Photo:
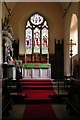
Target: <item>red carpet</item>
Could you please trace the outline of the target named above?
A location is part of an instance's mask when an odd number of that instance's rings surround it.
[[[26,105],[25,110],[23,116],[23,120],[45,120],[43,119],[48,120],[57,120],[56,116],[53,110],[51,105],[49,104],[29,104],[31,105]]]
[[[39,80],[41,79],[37,80],[31,79],[33,80],[27,80],[24,82],[25,81],[21,82],[23,90],[23,94],[26,94],[28,96],[22,100],[27,103],[34,103],[32,102],[36,103],[36,102],[38,103],[41,102],[39,103],[44,102],[51,102],[52,99],[48,96],[51,95],[49,94],[56,95],[56,93],[53,88],[52,81],[50,80],[45,80],[47,79],[43,80]]]
[[[38,79],[33,80],[35,79],[30,80],[32,79],[28,80],[23,81],[25,80],[21,81],[22,87],[23,89],[27,89],[30,90],[35,89],[33,90],[38,89],[38,90],[41,89],[42,90],[47,89],[48,90],[53,89],[52,82],[52,81],[48,79],[49,80],[43,79],[45,80],[40,79],[42,80]]]
[[[30,85],[28,86],[24,86],[21,88],[31,90],[32,89],[36,90],[37,88],[37,90],[42,89],[40,90],[44,89],[42,90],[48,89],[46,90],[50,89],[48,90],[53,89],[53,87],[53,86],[48,85],[50,86],[40,85],[42,86],[39,85],[35,86],[37,85],[32,86],[34,85]]]
[[[28,96],[22,100],[26,103],[46,103],[44,102],[51,103],[52,101],[53,100],[49,97],[49,93],[50,94],[56,95],[56,92],[52,90],[25,90],[24,89],[23,94],[26,94]]]
[[[30,78],[28,79],[24,78],[19,81],[26,82],[42,82],[40,81],[45,82],[50,82],[52,80],[45,78],[46,79],[39,78],[41,79],[35,78]]]
[[[43,85],[41,84],[48,85],[52,85],[51,81],[30,81],[32,80],[29,81],[21,82],[22,85]]]
[[[26,104],[25,110],[23,116],[23,120],[44,120],[42,119],[49,120],[57,120],[56,116],[52,108],[51,104],[50,104],[52,100],[49,96],[50,94],[55,95],[56,95],[56,93],[53,88],[52,83],[52,81],[50,80],[28,80],[21,82],[22,84],[23,90],[23,94],[26,94],[27,96],[27,97],[23,99],[24,104],[26,101],[27,106]]]

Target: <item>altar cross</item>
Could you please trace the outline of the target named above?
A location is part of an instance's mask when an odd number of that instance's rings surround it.
[[[72,55],[73,50],[72,49],[73,45],[75,45],[77,44],[72,42],[74,41],[71,39],[69,45],[71,46],[70,49],[70,55],[72,58],[73,53]]]
[[[70,76],[72,76],[72,61],[73,49],[72,50],[73,45],[75,45],[77,44],[72,42],[74,41],[71,39],[69,44],[70,46],[70,58],[71,56],[70,61]]]

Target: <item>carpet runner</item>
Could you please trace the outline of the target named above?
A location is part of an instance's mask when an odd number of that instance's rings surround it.
[[[45,120],[43,119],[48,120],[57,120],[57,118],[55,112],[54,112],[52,107],[51,104],[28,104],[30,105],[26,105],[25,110],[23,116],[23,120]]]
[[[28,82],[21,82],[22,85],[43,85],[41,84],[48,85],[52,85],[51,81],[31,81],[33,82],[29,81],[30,82],[26,81]]]
[[[34,79],[36,80],[32,79],[34,80],[29,80],[23,81],[21,82],[23,90],[24,89],[35,89],[33,90],[38,89],[53,89],[52,83],[51,80],[39,80],[41,79],[38,80]]]
[[[52,82],[53,81],[49,80],[44,79],[46,80],[42,80],[38,79],[40,80],[25,80],[25,82],[23,81],[21,81],[22,86],[23,90],[23,94],[27,95],[28,96],[24,98],[23,101],[25,103],[43,103],[48,102],[48,103],[52,101],[52,100],[49,96],[50,94],[55,95],[56,95],[56,91],[55,93],[52,83]]]
[[[25,81],[21,82],[23,90],[24,89],[53,89],[52,83],[51,80],[27,80],[24,82]]]
[[[28,96],[24,98],[23,101],[25,104],[26,102],[25,110],[23,116],[23,120],[44,120],[42,119],[49,120],[57,120],[55,113],[53,110],[52,105],[51,107],[51,103],[52,99],[48,96],[51,94],[56,95],[56,91],[55,93],[52,83],[52,81],[50,80],[26,80],[27,81],[23,81],[21,82],[23,90],[23,94],[25,94]]]

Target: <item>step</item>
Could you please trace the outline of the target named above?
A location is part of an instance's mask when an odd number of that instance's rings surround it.
[[[42,90],[47,89],[45,90],[53,89],[53,86],[46,86],[42,85],[44,86],[38,86],[40,85],[35,86],[31,85],[33,86],[29,85],[31,86],[22,86],[23,89],[41,89]]]
[[[22,85],[52,85],[52,82],[48,81],[50,82],[43,82],[39,81],[41,82],[37,81],[39,82],[21,82]]]
[[[19,81],[24,82],[53,82],[49,79],[22,79]]]

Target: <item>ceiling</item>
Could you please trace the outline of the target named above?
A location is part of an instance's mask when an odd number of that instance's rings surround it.
[[[60,2],[61,5],[64,11],[69,7],[70,2]],[[7,5],[9,9],[11,9],[11,10],[13,9],[16,3],[16,2],[6,2]],[[45,1],[45,0],[42,1]],[[6,1],[6,0],[5,0]],[[16,0],[15,1],[16,1]],[[20,0],[19,0],[20,1]],[[30,0],[29,1],[30,1]],[[40,0],[41,1],[41,0]],[[46,0],[47,1],[47,0]],[[59,0],[58,1],[59,1]],[[39,1],[38,1],[39,2]]]

